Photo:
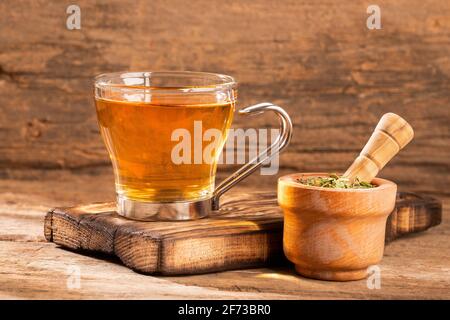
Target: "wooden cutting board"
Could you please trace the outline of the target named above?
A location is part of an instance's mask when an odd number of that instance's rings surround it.
[[[276,263],[287,263],[284,259],[282,245],[283,218],[274,193],[247,193],[233,196],[224,196],[221,209],[210,217],[201,220],[173,222],[138,222],[126,219],[115,213],[115,203],[101,203],[54,209],[48,212],[45,218],[45,236],[47,240],[64,247],[82,252],[101,252],[117,256],[125,265],[138,272],[172,275],[205,273],[217,271],[270,265]],[[422,231],[439,224],[441,220],[442,205],[437,199],[410,193],[399,193],[396,208],[387,220],[386,243],[406,234]]]

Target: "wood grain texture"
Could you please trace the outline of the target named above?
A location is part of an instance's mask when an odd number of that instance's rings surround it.
[[[386,246],[384,257],[380,265],[382,273],[381,289],[369,290],[365,280],[353,282],[326,282],[307,279],[296,275],[292,265],[229,271],[217,273],[185,276],[158,276],[144,275],[134,272],[109,255],[90,255],[64,250],[45,240],[42,228],[47,209],[60,203],[68,206],[78,202],[85,203],[107,199],[113,187],[106,183],[104,189],[90,187],[100,181],[109,183],[112,177],[75,173],[63,174],[53,171],[42,177],[42,181],[12,180],[0,180],[0,297],[10,299],[197,299],[335,299],[449,299],[450,273],[448,244],[450,215],[448,199],[444,200],[442,224],[424,232],[395,241]],[[69,268],[80,267],[81,277],[81,288],[67,288]],[[235,195],[251,191],[240,187],[231,192]],[[65,188],[68,183],[72,186],[70,195]]]
[[[442,222],[442,203],[435,199],[427,196],[411,193],[400,193],[397,198],[395,210],[389,215],[386,225],[386,236],[385,241],[388,243],[398,238],[406,235],[412,232],[419,232],[431,227],[438,225]]]
[[[92,77],[98,73],[122,70],[196,70],[227,73],[239,80],[239,108],[262,101],[271,101],[285,108],[293,118],[295,132],[291,146],[281,158],[282,172],[341,171],[348,167],[368,137],[372,128],[382,114],[391,111],[405,117],[416,130],[416,140],[383,170],[382,176],[398,183],[401,188],[440,195],[450,195],[448,188],[442,189],[436,178],[449,185],[450,130],[449,126],[450,80],[450,3],[443,0],[419,0],[377,1],[382,11],[382,30],[369,31],[365,26],[367,2],[361,0],[344,2],[288,0],[276,2],[266,0],[213,2],[207,0],[101,1],[77,0],[82,12],[82,30],[69,31],[65,27],[67,3],[59,1],[17,1],[1,1],[0,42],[0,176],[4,178],[40,179],[58,169],[86,174],[110,165],[96,122],[92,96]],[[272,126],[272,118],[244,120],[237,116],[235,126]],[[276,177],[258,178],[261,183],[275,187]]]
[[[284,261],[282,247],[283,219],[274,193],[256,192],[248,192],[225,197],[221,210],[209,218],[194,221],[174,222],[138,222],[126,219],[114,213],[115,203],[105,203],[54,209],[46,214],[44,231],[46,239],[66,248],[105,253],[117,256],[125,265],[140,272],[170,275],[201,273],[278,264]],[[396,224],[396,228],[389,227],[388,230],[404,229],[402,233],[389,234],[389,240],[393,240],[397,236],[424,230],[436,224],[440,220],[441,211],[435,210],[428,213],[428,201],[423,199],[416,203],[414,195],[400,195],[400,199],[408,196],[409,202],[402,201],[403,220],[393,219],[389,221]],[[403,222],[409,205],[413,208],[417,225],[411,224],[406,229]],[[431,198],[433,206],[439,202]]]
[[[116,214],[114,203],[97,204],[55,209],[48,213],[45,220],[46,239],[67,248],[101,252],[116,255],[126,265],[135,270],[146,273],[177,274],[191,274],[241,268],[254,267],[282,261],[282,220],[281,213],[277,206],[273,193],[246,193],[232,197],[226,197],[221,210],[208,218],[191,221],[167,222],[163,221],[151,222],[138,222],[126,219]]]
[[[378,174],[381,169],[402,149],[413,139],[414,132],[411,126],[401,117],[393,113],[386,113],[380,120],[369,139],[358,156],[346,171],[343,176],[348,178],[353,182],[356,178],[360,181],[371,182]]]
[[[7,299],[164,299],[290,299],[289,295],[272,293],[265,294],[257,291],[249,292],[238,292],[231,290],[219,290],[211,286],[190,285],[162,278],[152,277],[138,274],[119,264],[114,260],[96,258],[75,254],[69,251],[56,248],[51,243],[21,242],[8,242],[2,242],[0,249],[0,268],[2,272],[0,279],[0,298]],[[73,268],[79,268],[81,275],[80,288],[69,288],[67,284],[69,274]]]
[[[368,189],[357,189],[321,188],[298,183],[299,179],[311,177],[326,176],[326,173],[297,173],[284,176],[279,180],[277,196],[279,204],[283,211],[284,220],[283,237],[283,247],[286,257],[295,264],[295,268],[298,273],[306,277],[324,280],[345,281],[362,279],[368,276],[368,268],[379,263],[383,256],[385,241],[386,220],[394,209],[396,202],[397,186],[393,182],[378,178],[371,180],[377,187]]]

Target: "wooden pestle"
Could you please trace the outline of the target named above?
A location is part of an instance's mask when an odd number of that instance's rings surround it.
[[[403,148],[411,141],[414,135],[412,127],[401,117],[393,113],[385,113],[382,117],[371,136],[359,155],[347,170],[343,176],[353,181],[356,177],[361,181],[371,182],[377,175],[380,170]]]

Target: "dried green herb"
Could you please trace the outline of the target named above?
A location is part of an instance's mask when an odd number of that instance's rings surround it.
[[[352,182],[347,178],[330,173],[328,177],[310,177],[297,179],[297,182],[306,185],[319,187],[330,188],[356,189],[364,189],[373,188],[376,186],[368,182],[361,181],[357,178]]]

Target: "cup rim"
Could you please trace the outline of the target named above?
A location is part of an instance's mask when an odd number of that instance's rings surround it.
[[[94,79],[94,87],[101,89],[111,88],[129,90],[144,90],[147,92],[163,91],[165,94],[170,93],[209,93],[224,90],[236,88],[237,82],[234,78],[228,75],[217,73],[190,71],[134,71],[132,72],[127,71],[123,72],[118,72],[104,73],[97,75]],[[165,86],[136,84],[116,83],[112,80],[125,79],[144,79],[158,76],[167,77],[179,77],[194,78],[194,77],[207,79],[211,81],[211,84],[199,85],[192,85],[188,84],[184,85]]]
[[[278,180],[278,184],[283,183],[291,187],[301,189],[315,190],[323,192],[340,193],[367,193],[381,191],[391,188],[396,186],[396,184],[389,180],[381,178],[375,178],[370,182],[377,186],[374,188],[363,188],[359,189],[355,188],[351,189],[339,188],[326,188],[314,186],[305,185],[293,180],[300,177],[311,176],[326,176],[331,173],[317,172],[307,172],[305,173],[294,173],[282,176]]]

